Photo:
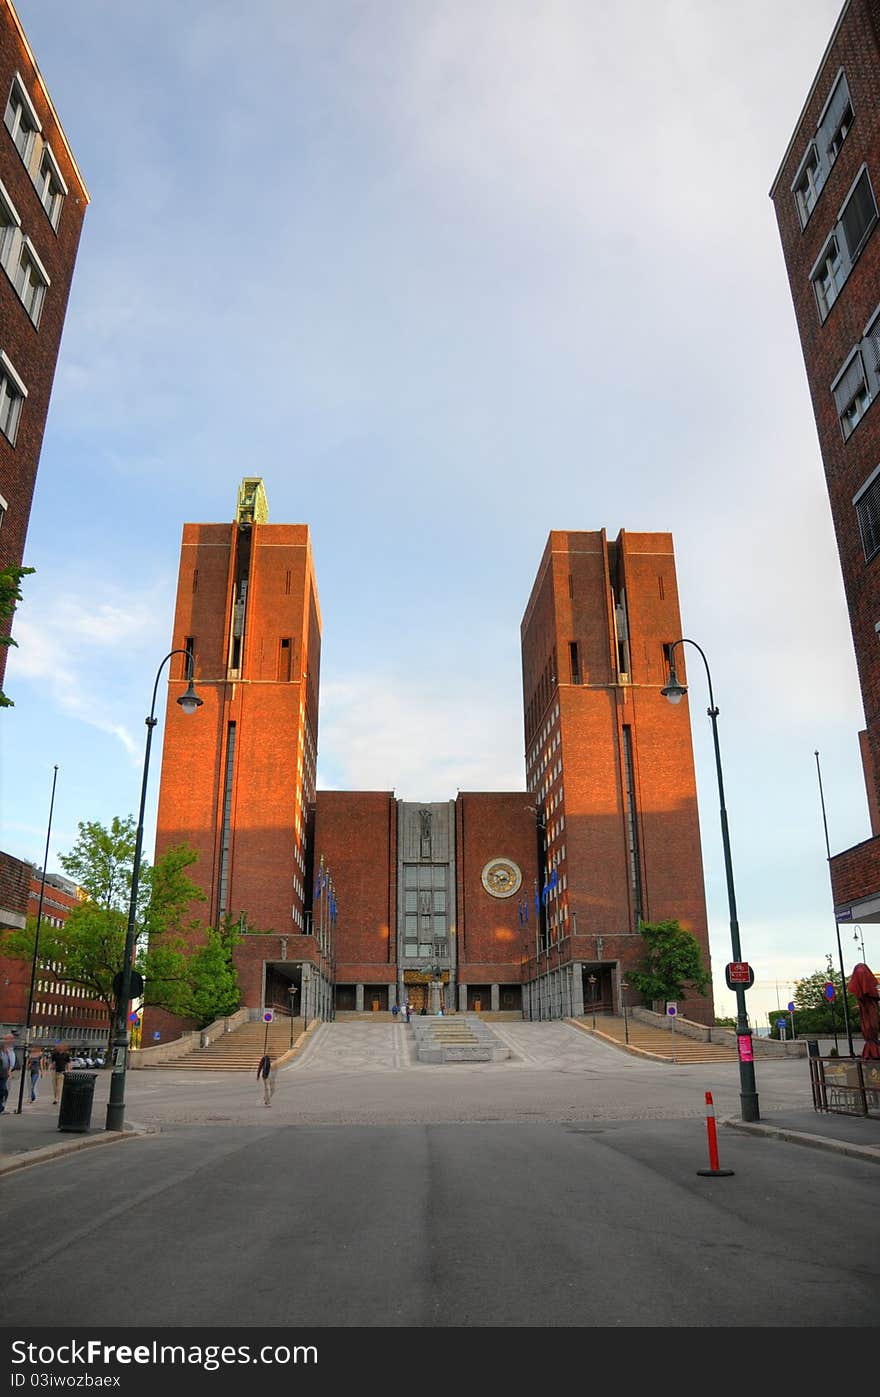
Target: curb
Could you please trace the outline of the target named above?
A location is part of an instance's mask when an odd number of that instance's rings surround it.
[[[128,1125],[123,1131],[113,1132],[104,1131],[58,1142],[53,1144],[0,1157],[0,1175],[16,1171],[51,1160],[82,1149],[111,1144],[153,1133],[160,1133],[160,1128]]]
[[[722,1125],[748,1133],[769,1138],[777,1138],[804,1146],[851,1157],[862,1161],[880,1165],[880,1148],[868,1145],[862,1145],[794,1130],[788,1127],[767,1125],[754,1122],[745,1122],[736,1118],[729,1118],[722,1121]]]

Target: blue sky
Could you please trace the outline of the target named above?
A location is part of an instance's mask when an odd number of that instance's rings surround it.
[[[751,1011],[787,1002],[792,981],[838,959],[814,754],[820,752],[832,851],[870,834],[856,737],[863,720],[833,531],[770,188],[840,8],[836,0],[750,0],[736,6],[697,0],[467,0],[252,0],[157,0],[146,9],[105,0],[18,0],[17,8],[90,192],[24,558],[32,567],[7,669],[0,845],[15,855],[42,862],[54,763],[59,769],[49,868],[75,839],[77,822],[136,810],[145,726],[157,666],[168,650],[182,522],[230,520],[242,475],[263,476],[273,521],[310,524],[324,621],[318,786],[394,789],[402,799],[448,799],[459,789],[516,789],[524,784],[518,627],[549,529],[671,530],[675,543],[684,632],[707,652],[717,702],[743,954],[757,969]],[[733,1010],[722,980],[730,939],[707,692],[691,655],[692,715],[718,1011]],[[159,752],[153,759],[145,850],[152,851]],[[880,959],[872,926],[864,933],[868,959]]]

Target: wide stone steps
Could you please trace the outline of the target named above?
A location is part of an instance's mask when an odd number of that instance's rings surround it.
[[[665,1028],[657,1028],[632,1019],[625,1024],[622,1016],[601,1015],[595,1017],[595,1030],[593,1017],[589,1014],[569,1021],[581,1029],[636,1054],[642,1053],[680,1064],[712,1062],[737,1062],[737,1050],[725,1044],[704,1042]]]
[[[291,1022],[286,1019],[269,1024],[267,1037],[266,1025],[258,1021],[248,1023],[216,1040],[206,1048],[200,1048],[160,1062],[145,1064],[144,1070],[237,1071],[250,1071],[256,1074],[256,1068],[265,1047],[277,1064],[291,1052]],[[293,1024],[293,1047],[303,1032],[302,1019],[294,1019]]]

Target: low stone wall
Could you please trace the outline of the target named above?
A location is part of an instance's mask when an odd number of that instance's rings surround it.
[[[737,1049],[736,1030],[714,1026],[710,1027],[676,1016],[674,1032],[699,1041],[717,1043]],[[782,1041],[764,1038],[753,1033],[752,1044],[754,1057],[773,1058],[788,1057],[801,1058],[807,1056],[806,1041]],[[639,1005],[628,1010],[629,1016],[651,1026],[671,1032],[669,1016],[652,1011]]]

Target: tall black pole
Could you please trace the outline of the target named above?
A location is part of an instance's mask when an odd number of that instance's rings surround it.
[[[38,959],[39,942],[48,859],[51,828],[58,768],[57,763],[53,769],[53,779],[39,899],[26,1017],[24,1050],[20,1068],[20,1077],[18,1103],[16,1113],[21,1115],[25,1081],[29,1073],[30,1039],[35,981]]]
[[[840,925],[835,913],[835,924],[841,979],[841,986],[844,1021],[850,1058],[855,1056],[854,1047],[847,1000],[847,988],[840,933]],[[826,814],[818,749],[814,753],[816,760],[818,778],[829,875],[831,880],[831,869],[830,865],[831,857]],[[833,881],[832,883],[832,908],[833,906]]]
[[[158,721],[155,716],[156,699],[161,671],[174,654],[186,655],[186,676],[191,685],[193,674],[193,659],[189,650],[175,649],[170,652],[160,664],[154,685],[150,714],[145,720],[147,730],[138,822],[134,855],[128,918],[119,992],[116,1002],[114,1033],[112,1043],[112,1071],[105,1126],[108,1131],[121,1131],[124,1127],[126,1062],[129,1044],[128,1015],[131,996],[131,977],[137,937],[137,906],[143,838],[143,830],[152,735]]]
[[[728,825],[717,724],[719,710],[715,704],[710,671],[706,657],[701,647],[694,641],[682,637],[670,647],[670,665],[674,679],[672,660],[675,648],[686,643],[691,644],[700,653],[706,671],[710,704],[707,713],[711,720],[719,796],[723,849],[729,908],[730,930],[733,962],[740,962],[742,958],[737,914]],[[736,1029],[741,1090],[741,1119],[751,1122],[759,1120],[759,1100],[756,1085],[751,1030],[746,1012],[745,987],[737,983],[735,990],[737,1009],[737,1022]]]

